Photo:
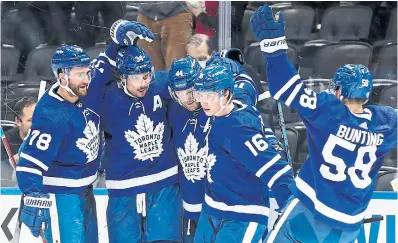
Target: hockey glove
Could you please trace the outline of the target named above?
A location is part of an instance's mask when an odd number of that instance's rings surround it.
[[[153,34],[144,24],[135,21],[117,20],[111,27],[110,31],[110,35],[113,41],[123,47],[125,46],[136,45],[138,39],[144,40],[148,42],[152,42],[155,38]]]
[[[44,224],[44,230],[48,228],[50,224],[50,216],[49,209],[52,204],[51,200],[49,199],[49,195],[35,192],[29,194],[24,197],[24,205],[20,214],[20,221],[26,225],[30,230],[35,237],[39,237],[40,232],[43,222]]]
[[[275,15],[276,20],[274,20],[273,13],[271,8],[267,3],[265,5],[259,8],[253,15],[250,20],[250,24],[253,31],[260,44],[261,51],[264,52],[264,58],[278,56],[286,52],[288,48],[286,43],[285,32],[285,25],[283,15],[282,13]]]

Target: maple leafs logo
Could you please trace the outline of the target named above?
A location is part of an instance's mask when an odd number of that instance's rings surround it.
[[[85,136],[85,138],[79,138],[76,142],[76,146],[86,154],[86,158],[88,159],[87,164],[97,158],[99,149],[100,138],[99,135],[99,129],[96,127],[94,122],[90,120],[87,124],[83,132]]]
[[[198,150],[198,146],[199,144],[195,138],[192,133],[189,133],[184,145],[185,149],[179,148],[177,149],[177,153],[184,172],[184,174],[188,181],[195,182],[195,180],[199,180],[203,178],[206,174],[206,163],[207,157],[206,148],[202,148]]]
[[[134,149],[135,159],[143,161],[150,159],[152,162],[155,157],[159,157],[163,151],[163,146],[162,142],[164,130],[164,123],[160,122],[155,128],[153,121],[143,113],[138,118],[136,126],[135,124],[136,131],[125,131],[125,138]]]

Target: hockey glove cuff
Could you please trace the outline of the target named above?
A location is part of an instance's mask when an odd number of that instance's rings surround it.
[[[24,196],[24,205],[20,214],[20,221],[26,225],[30,230],[35,237],[39,237],[42,226],[44,223],[44,230],[48,228],[51,221],[50,218],[49,208],[50,208],[53,202],[49,199],[49,195],[40,193],[32,193]]]

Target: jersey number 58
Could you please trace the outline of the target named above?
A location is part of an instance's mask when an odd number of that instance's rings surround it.
[[[320,168],[320,172],[324,178],[334,181],[342,181],[346,180],[347,176],[345,172],[347,166],[345,161],[341,158],[336,156],[332,153],[336,146],[339,146],[349,151],[354,151],[357,145],[338,137],[334,135],[330,135],[328,140],[324,146],[322,153],[324,159],[327,164],[335,166],[336,173],[331,172],[330,169],[331,167],[323,163]],[[347,172],[353,184],[357,188],[364,189],[372,183],[370,176],[369,178],[369,173],[371,169],[377,158],[376,155],[377,146],[361,146],[358,150],[354,165],[354,166],[348,168]],[[367,152],[369,156],[369,162],[366,164],[364,164],[364,157]],[[357,175],[356,171],[360,172],[362,179]]]

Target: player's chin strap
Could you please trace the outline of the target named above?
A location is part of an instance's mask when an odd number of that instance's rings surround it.
[[[58,80],[60,87],[64,89],[72,95],[74,96],[78,96],[70,89],[69,84],[68,70],[64,69],[63,72],[65,75],[66,84],[65,86],[61,84],[61,80],[59,78]]]
[[[123,80],[121,80],[120,83],[123,88],[124,92],[129,96],[133,98],[139,98],[135,96],[130,93],[127,89],[127,84],[126,86],[127,79]]]
[[[146,217],[146,194],[144,193],[140,193],[142,194],[137,194],[136,200],[137,212],[137,213],[142,214],[143,217]]]
[[[223,109],[225,109],[230,102],[231,102],[232,98],[232,94],[230,94],[230,96],[228,100],[224,106],[223,103],[224,95],[223,97],[224,92],[224,90],[221,94],[222,96],[219,102],[220,102],[220,109],[212,116],[215,116],[220,113]]]

